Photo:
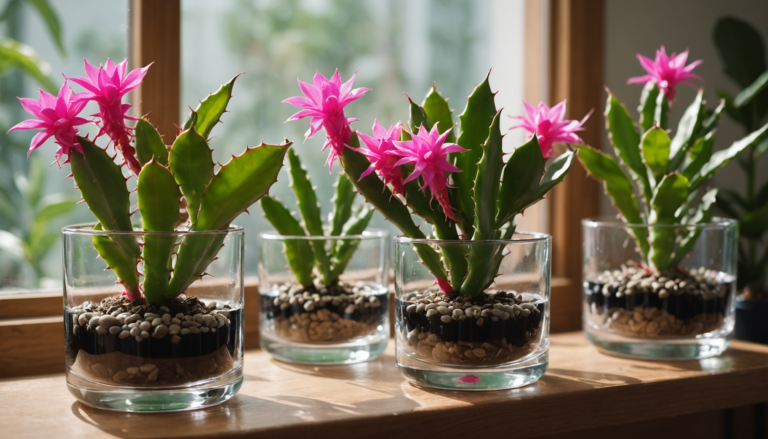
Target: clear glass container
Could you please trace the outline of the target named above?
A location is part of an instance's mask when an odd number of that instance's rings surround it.
[[[535,382],[546,372],[548,366],[550,282],[551,278],[551,236],[539,233],[517,232],[510,240],[464,241],[419,240],[402,237],[395,238],[395,325],[396,359],[399,370],[407,379],[416,384],[430,387],[469,390],[487,390],[515,388]],[[423,264],[415,251],[419,245],[429,245],[440,251],[454,246],[464,252],[477,251],[493,252],[500,261],[490,288],[474,296],[444,295],[435,283],[435,279]]]
[[[211,406],[228,400],[240,389],[243,379],[243,229],[235,226],[223,231],[125,232],[94,231],[92,224],[63,227],[64,318],[66,374],[69,391],[83,404],[109,410],[145,412],[189,410]],[[203,278],[195,280],[180,297],[159,306],[149,304],[143,299],[132,301],[123,295],[124,288],[96,250],[94,243],[122,242],[128,240],[143,244],[149,242],[204,244],[211,242],[221,246],[216,258],[206,269]],[[140,274],[145,272],[142,262],[136,266]]]
[[[696,359],[719,355],[727,349],[733,337],[736,283],[738,226],[735,220],[716,218],[710,223],[691,226],[671,225],[628,225],[614,219],[606,220],[582,220],[584,245],[583,280],[583,327],[586,337],[603,352],[614,355],[647,359]],[[677,251],[685,251],[676,246],[667,246],[671,257],[681,261],[662,271],[649,266],[642,256],[633,237],[635,233],[645,236],[668,236],[698,237],[685,256],[676,258]]]
[[[389,338],[389,234],[385,231],[374,230],[351,236],[287,236],[270,233],[259,234],[259,259],[260,327],[261,347],[278,359],[286,362],[310,364],[345,364],[366,361],[377,357],[383,353]],[[321,283],[316,266],[308,284],[302,285],[297,279],[286,256],[286,246],[310,249],[299,245],[307,242],[323,247],[336,263],[339,253],[353,248],[354,252],[340,274],[328,286]],[[311,249],[305,257],[313,260]]]

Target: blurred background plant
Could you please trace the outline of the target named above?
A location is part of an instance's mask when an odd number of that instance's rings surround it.
[[[734,96],[720,90],[717,95],[726,100],[725,114],[744,129],[745,134],[751,133],[762,125],[768,113],[768,71],[764,41],[756,29],[746,22],[732,17],[723,17],[716,23],[713,38],[723,64],[725,74],[742,89]],[[739,220],[741,241],[739,248],[738,287],[742,292],[741,298],[746,299],[766,298],[765,282],[768,271],[768,248],[763,241],[768,231],[768,182],[757,188],[757,161],[768,148],[768,138],[741,155],[737,162],[746,175],[745,194],[721,188],[716,201],[718,209],[725,215]]]
[[[32,288],[43,287],[50,285],[43,261],[58,240],[59,232],[51,223],[55,219],[72,211],[78,199],[75,195],[55,194],[43,195],[45,180],[45,166],[39,158],[25,159],[28,143],[17,136],[4,136],[0,142],[0,287]],[[37,14],[45,24],[49,35],[61,56],[66,57],[61,24],[58,14],[47,0],[9,0],[0,14],[0,23],[4,26],[5,34],[0,40],[0,130],[4,133],[23,117],[16,99],[27,79],[53,95],[58,91],[57,79],[52,78],[50,65],[31,47],[18,41],[21,33],[21,15],[24,7]]]

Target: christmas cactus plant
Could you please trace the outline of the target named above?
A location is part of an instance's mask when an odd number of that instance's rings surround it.
[[[304,108],[288,121],[311,117],[309,137],[323,128],[327,136],[326,147],[332,146],[327,162],[330,168],[337,158],[359,193],[406,236],[415,239],[428,238],[411,216],[411,211],[432,226],[435,239],[454,241],[489,241],[511,238],[515,232],[515,217],[544,197],[548,191],[563,179],[571,166],[573,153],[569,151],[554,159],[549,167],[544,166],[552,153],[552,142],[581,142],[576,134],[583,122],[564,120],[565,102],[550,108],[542,104],[535,108],[526,104],[527,115],[519,126],[537,134],[514,151],[505,163],[502,150],[501,111],[497,109],[487,75],[469,97],[465,111],[460,115],[457,131],[450,106],[433,85],[420,106],[409,99],[410,118],[406,127],[399,123],[387,129],[375,122],[372,136],[352,131],[344,111],[344,106],[363,95],[368,89],[352,89],[354,77],[342,85],[338,70],[330,80],[317,72],[312,84],[298,81],[305,96],[289,98],[286,102]],[[415,246],[422,261],[446,294],[477,295],[491,286],[502,258],[503,245],[458,248],[420,243]],[[360,138],[367,147],[363,149]]]
[[[179,230],[212,231],[227,229],[233,220],[266,194],[275,180],[291,142],[278,145],[261,144],[233,158],[217,170],[207,139],[229,104],[235,78],[210,95],[192,112],[170,147],[146,118],[140,119],[126,115],[131,106],[123,102],[124,95],[139,86],[150,66],[126,72],[126,61],[116,65],[109,59],[104,66],[97,67],[85,62],[86,77],[67,78],[57,97],[40,90],[39,100],[20,98],[22,106],[37,118],[20,123],[10,130],[44,129],[32,139],[31,152],[53,136],[57,145],[56,163],[70,163],[71,173],[84,201],[98,221],[94,229],[109,232],[146,231],[143,242],[129,234],[95,235],[93,245],[124,288],[124,295],[134,301],[144,297],[151,305],[164,305],[183,294],[191,284],[202,276],[221,248],[225,234],[189,235],[177,242],[177,237],[153,233]],[[79,136],[78,126],[95,123],[100,131],[94,139]],[[97,118],[90,120],[79,116],[87,103],[92,101],[98,104]],[[136,176],[137,210],[131,211],[129,179]],[[94,142],[104,137],[116,150],[114,156]],[[73,94],[69,82],[82,86],[86,92]],[[132,215],[139,212],[141,222],[138,227]],[[125,121],[137,121],[134,128]]]
[[[585,146],[578,147],[578,156],[589,173],[601,182],[624,222],[628,223],[634,239],[646,265],[658,271],[665,271],[677,266],[692,249],[700,232],[694,228],[679,230],[673,228],[655,227],[647,228],[642,225],[689,226],[711,222],[718,189],[713,188],[702,194],[715,172],[744,151],[757,145],[768,133],[768,124],[721,151],[713,151],[717,123],[725,107],[725,101],[712,110],[706,109],[703,88],[699,89],[694,100],[685,111],[672,137],[669,133],[668,118],[670,103],[674,102],[677,84],[699,77],[690,71],[702,61],[696,61],[686,66],[688,51],[668,56],[663,45],[653,60],[637,55],[648,74],[644,76],[630,79],[629,83],[645,83],[638,108],[639,120],[635,123],[622,103],[609,90],[605,113],[607,128],[617,158]]]
[[[607,351],[646,358],[700,358],[719,354],[727,348],[733,328],[732,301],[735,292],[737,227],[734,221],[712,218],[719,188],[706,188],[714,173],[746,150],[752,148],[768,135],[768,124],[722,150],[714,151],[716,126],[726,104],[722,100],[715,109],[707,109],[703,88],[699,88],[693,101],[684,112],[677,127],[670,134],[668,115],[673,109],[678,84],[702,79],[691,72],[701,61],[687,64],[688,51],[668,55],[663,45],[653,60],[637,55],[647,75],[628,80],[632,84],[645,84],[638,109],[639,120],[635,123],[626,108],[609,90],[605,113],[607,128],[616,157],[584,146],[578,146],[578,156],[589,174],[601,182],[619,214],[621,223],[584,221],[585,248],[585,330],[592,341]],[[679,341],[668,343],[655,337],[678,337]],[[633,337],[617,343],[616,335]]]

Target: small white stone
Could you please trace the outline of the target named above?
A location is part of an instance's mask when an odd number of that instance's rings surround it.
[[[139,342],[143,341],[143,337],[142,339],[141,335],[136,335],[138,336],[135,336],[136,341]]]
[[[176,324],[171,324],[169,328],[173,333],[173,331],[177,332],[181,330],[180,326]]]
[[[205,333],[209,332],[211,328],[207,327],[208,326],[204,326],[200,328],[200,331],[204,333]]]
[[[131,329],[129,333],[133,336],[139,336],[141,332],[141,330],[137,327],[135,327]]]
[[[149,337],[149,333],[146,331],[141,331],[140,336],[144,339],[150,338]]]
[[[159,325],[163,323],[162,319],[158,317],[158,318],[153,319],[150,326],[155,327]]]
[[[170,311],[170,309],[166,306],[162,306],[158,309],[165,311],[167,313],[171,312]]]
[[[119,326],[113,326],[109,328],[109,333],[113,335],[117,334],[121,332],[122,332],[122,328]]]
[[[145,321],[145,322],[140,323],[139,326],[140,330],[145,331],[149,330],[152,326],[151,323]]]
[[[482,318],[477,319],[476,323],[478,327],[479,326],[482,326],[484,323],[484,318],[480,317]]]
[[[479,349],[474,349],[473,348],[472,353],[479,358],[481,358],[485,356],[486,355],[486,351],[483,349],[477,348]]]
[[[196,327],[193,327],[189,328],[190,333],[194,334],[198,334],[200,332],[200,328]]]
[[[314,301],[310,300],[306,302],[305,302],[303,306],[304,308],[307,312],[311,312],[315,308]]]
[[[349,304],[345,309],[345,314],[352,314],[355,312],[356,308],[357,307],[353,304]]]
[[[181,324],[181,320],[179,318],[175,318],[175,317],[171,319],[171,322],[174,324],[179,325]]]
[[[190,333],[190,329],[188,328],[182,328],[180,332],[181,335],[186,335]]]
[[[124,339],[130,336],[130,332],[125,330],[121,332],[119,336],[120,339]]]
[[[174,344],[179,344],[180,340],[181,342],[181,337],[177,336],[179,335],[175,335],[171,338],[171,342]]]
[[[97,332],[103,335],[104,335],[108,334],[108,330],[105,326],[99,325],[96,329]]]
[[[445,315],[441,316],[441,321],[445,323],[449,323],[452,321],[452,317],[448,315]]]
[[[148,363],[140,366],[139,369],[142,373],[149,373],[158,368],[157,367],[155,364]]]

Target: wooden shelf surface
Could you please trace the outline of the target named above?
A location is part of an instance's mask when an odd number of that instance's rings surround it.
[[[322,367],[290,365],[274,361],[263,351],[248,351],[245,357],[245,382],[239,393],[227,403],[205,410],[165,414],[124,414],[93,409],[80,404],[67,391],[63,374],[38,377],[0,380],[0,437],[19,438],[32,437],[49,438],[256,437],[294,437],[304,433],[312,437],[357,438],[395,437],[407,433],[416,437],[452,437],[462,435],[506,434],[510,437],[532,437],[670,417],[768,401],[768,347],[738,341],[721,357],[699,361],[655,362],[620,359],[600,354],[585,341],[581,332],[553,335],[550,356],[550,369],[540,381],[524,388],[507,391],[473,392],[441,391],[414,387],[404,380],[395,367],[392,341],[383,358],[357,365]]]

